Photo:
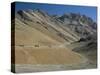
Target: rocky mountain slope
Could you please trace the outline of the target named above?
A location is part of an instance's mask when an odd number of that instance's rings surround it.
[[[45,71],[46,70],[50,69],[50,70],[55,68],[56,69],[73,69],[92,68],[96,68],[97,66],[97,25],[91,18],[84,15],[82,15],[78,13],[66,13],[60,16],[58,15],[51,15],[44,11],[39,9],[34,9],[36,10],[22,10],[16,11],[15,16],[15,52],[16,64],[18,64],[16,68],[19,71],[17,72],[24,70],[24,68],[26,72],[27,68],[32,70],[32,72],[36,70],[37,71],[41,71],[43,70],[39,68],[43,67]],[[31,67],[30,69],[30,66],[26,65],[23,66],[22,64],[31,64],[31,66],[38,66],[36,67]],[[52,64],[56,66],[57,67],[50,68],[50,67]],[[47,66],[46,67],[44,66],[43,65],[43,64]],[[61,65],[60,67],[58,66]]]
[[[16,13],[16,28],[17,28],[16,30],[23,28],[24,28],[26,25],[28,29],[29,27],[33,29],[33,30],[37,30],[40,34],[41,33],[50,39],[52,39],[52,41],[56,41],[56,44],[60,44],[64,43],[68,44],[72,43],[76,41],[85,40],[91,40],[96,39],[96,37],[97,33],[96,35],[97,30],[96,32],[97,27],[96,23],[90,18],[85,16],[86,15],[83,15],[72,13],[65,14],[61,16],[60,17],[56,15],[57,16],[53,15],[50,15],[47,13],[41,10],[37,9],[35,10],[20,10],[17,12]],[[19,24],[17,26],[17,23],[21,23]],[[18,26],[19,25],[21,26]],[[23,25],[25,26],[22,26]]]

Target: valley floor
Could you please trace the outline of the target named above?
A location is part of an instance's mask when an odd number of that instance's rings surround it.
[[[59,47],[57,48],[41,47],[37,48],[33,47],[22,47],[18,46],[14,48],[16,49],[15,52],[16,53],[15,56],[16,61],[15,59],[16,66],[15,64],[16,70],[16,72],[31,72],[46,71],[61,70],[79,69],[84,69],[94,67],[95,69],[95,65],[89,65],[88,60],[88,59],[78,53],[72,51],[66,48]]]

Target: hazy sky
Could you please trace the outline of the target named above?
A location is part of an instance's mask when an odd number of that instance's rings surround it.
[[[97,7],[93,7],[92,5],[92,7],[86,6],[81,6],[67,5],[59,5],[55,4],[57,5],[53,4],[49,4],[37,3],[32,3],[20,2],[16,2],[16,11],[21,10],[34,9],[32,10],[37,9],[45,10],[44,11],[49,13],[50,14],[64,15],[62,14],[66,13],[71,13],[69,12],[75,13],[79,13],[83,15],[85,15],[92,18],[94,21],[97,21]]]

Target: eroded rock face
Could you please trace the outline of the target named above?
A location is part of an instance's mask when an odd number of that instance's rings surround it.
[[[93,34],[96,34],[97,33],[96,28],[97,30],[97,25],[91,18],[84,15],[82,15],[78,13],[67,13],[59,17],[58,15],[50,15],[42,10],[37,9],[35,10],[19,10],[16,14],[16,18],[20,20],[22,22],[30,26],[35,27],[35,25],[33,24],[29,24],[29,22],[33,23],[40,24],[42,28],[40,30],[44,32],[46,32],[42,30],[44,29],[51,34],[53,34],[57,36],[53,39],[57,39],[55,38],[58,37],[64,41],[61,42],[68,41],[66,42],[70,43],[80,40],[82,38],[89,40],[86,38],[91,37],[93,37],[94,40]],[[36,28],[39,29],[39,28],[40,27]],[[95,36],[96,38],[96,35]]]

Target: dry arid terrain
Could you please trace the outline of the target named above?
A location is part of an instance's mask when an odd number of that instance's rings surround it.
[[[35,10],[20,10],[16,12],[15,17],[15,64],[13,62],[12,65],[15,65],[15,70],[17,72],[31,72],[44,71],[61,70],[80,69],[96,68],[97,66],[97,26],[95,22],[90,18],[84,15],[79,14],[75,13],[68,13],[61,16],[60,17],[56,15],[50,15],[42,10],[37,9]]]

